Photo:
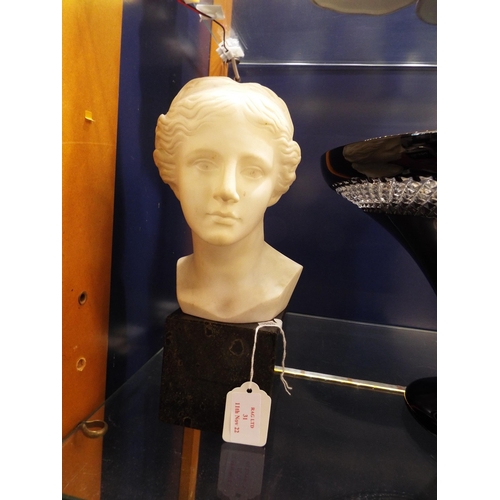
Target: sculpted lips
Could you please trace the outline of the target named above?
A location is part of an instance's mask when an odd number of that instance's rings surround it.
[[[207,215],[213,216],[216,221],[216,222],[228,225],[233,224],[238,220],[238,218],[235,213],[229,212],[227,212],[215,211],[210,213]]]

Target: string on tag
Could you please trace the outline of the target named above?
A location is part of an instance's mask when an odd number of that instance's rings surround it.
[[[255,330],[254,341],[251,359],[250,382],[254,381],[253,380],[254,370],[254,360],[257,342],[258,331],[263,327],[267,326],[280,328],[279,329],[282,336],[283,344],[282,371],[281,370],[280,378],[284,387],[286,392],[290,395],[292,388],[287,382],[284,377],[285,368],[286,350],[286,339],[284,331],[282,327],[283,324],[281,320],[275,317],[272,321],[260,322],[257,326]]]

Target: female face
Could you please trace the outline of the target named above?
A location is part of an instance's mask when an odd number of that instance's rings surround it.
[[[253,125],[236,110],[230,117],[211,117],[191,136],[186,137],[180,146],[177,161],[177,179],[175,192],[180,201],[185,218],[193,233],[206,242],[215,245],[228,245],[238,242],[255,231],[260,231],[265,209],[276,202],[279,197],[273,196],[277,173],[274,162],[276,156],[274,139],[267,129]]]

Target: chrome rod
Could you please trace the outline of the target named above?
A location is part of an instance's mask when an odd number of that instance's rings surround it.
[[[252,67],[275,67],[320,68],[377,68],[384,69],[399,68],[422,69],[437,69],[437,64],[431,63],[325,63],[303,62],[257,62],[241,61],[239,66]]]
[[[405,387],[399,385],[385,384],[385,383],[362,380],[326,374],[291,368],[285,368],[284,375],[288,375],[292,377],[318,381],[321,382],[353,386],[359,388],[382,391],[388,393],[404,395],[405,391]],[[274,371],[276,373],[282,373],[283,369],[279,366],[275,366]]]

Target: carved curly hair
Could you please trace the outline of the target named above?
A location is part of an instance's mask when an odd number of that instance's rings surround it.
[[[237,107],[242,110],[246,118],[256,126],[268,128],[276,139],[280,158],[278,162],[280,169],[273,195],[278,198],[287,191],[296,178],[295,171],[301,159],[301,151],[299,146],[293,139],[293,124],[286,104],[273,91],[257,83],[238,83],[227,77],[203,77],[192,80],[185,85],[173,100],[167,113],[158,118],[155,135],[155,147],[153,158],[163,181],[175,191],[177,165],[175,159],[178,146],[186,136],[193,135],[208,117],[226,112],[231,113]]]

